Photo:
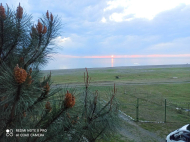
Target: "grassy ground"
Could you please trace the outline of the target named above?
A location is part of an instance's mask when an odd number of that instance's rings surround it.
[[[111,82],[140,83],[159,82],[167,83],[170,82],[177,82],[181,81],[184,82],[189,81],[190,75],[189,73],[190,69],[186,67],[184,68],[174,68],[176,69],[170,68],[143,68],[136,68],[138,69],[132,68],[124,68],[116,69],[118,68],[112,69],[95,69],[97,70],[90,69],[88,70],[91,78],[92,83],[93,82]],[[80,69],[76,71],[68,73],[64,73],[64,70],[54,71],[52,71],[52,78],[57,84],[68,83],[83,83],[84,79],[84,74],[85,70]],[[116,79],[116,76],[120,77],[118,78],[120,79]],[[63,73],[60,72],[63,71]]]
[[[91,90],[93,91],[98,90],[100,95],[106,100],[106,93],[112,90],[114,82],[116,84],[117,90],[117,97],[120,103],[120,109],[128,115],[129,115],[136,119],[136,110],[137,98],[139,98],[139,120],[150,121],[163,122],[165,119],[165,98],[167,102],[167,113],[166,119],[167,123],[138,123],[138,125],[145,129],[155,133],[164,138],[172,131],[188,123],[190,119],[188,112],[181,110],[176,110],[176,108],[183,108],[188,109],[190,101],[189,92],[190,94],[190,66],[186,65],[181,66],[157,66],[152,67],[116,68],[89,69],[88,69],[91,80]],[[80,90],[84,81],[84,69],[77,69],[75,70],[58,70],[52,71],[52,79],[55,84],[63,85],[68,84],[72,87],[77,85],[79,90]],[[113,141],[131,141],[126,138],[117,134],[113,136]],[[44,70],[44,74],[48,73]]]

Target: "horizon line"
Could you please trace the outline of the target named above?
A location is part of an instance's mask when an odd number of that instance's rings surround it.
[[[80,56],[66,55],[58,53],[59,54],[50,54],[50,56],[52,56],[64,58],[152,58],[159,57],[157,58],[166,57],[190,57],[190,54],[157,54],[141,55],[113,55],[115,54],[111,55],[93,56]]]

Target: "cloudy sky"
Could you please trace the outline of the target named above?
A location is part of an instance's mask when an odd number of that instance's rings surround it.
[[[125,58],[148,57],[190,57],[190,0],[52,0],[3,0],[3,5],[7,4],[12,7],[17,7],[19,2],[20,2],[26,12],[32,14],[35,22],[43,14],[48,10],[61,18],[63,25],[62,29],[60,30],[61,36],[57,37],[55,40],[58,47],[58,53],[55,57],[55,59],[62,58]]]

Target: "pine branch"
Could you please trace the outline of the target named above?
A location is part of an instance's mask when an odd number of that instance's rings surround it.
[[[21,30],[20,27],[20,19],[16,25],[18,31],[17,31],[16,35],[16,39],[14,43],[10,49],[7,53],[3,58],[3,61],[6,60],[6,59],[8,56],[13,50],[14,49],[15,49],[18,43],[18,38],[19,40]]]
[[[39,49],[42,43],[42,35],[39,35],[39,40],[38,44],[37,49],[30,59],[31,60],[29,60],[25,63],[24,68],[28,68],[26,67],[32,63],[32,62],[36,60],[36,58],[34,58],[38,52]],[[41,53],[40,51],[39,55]]]
[[[0,43],[0,57],[1,57],[3,45],[4,43],[4,25],[3,20],[0,21],[1,32],[1,36],[0,40],[1,38]]]
[[[85,97],[84,102],[85,114],[85,118],[87,114],[87,109],[88,111],[87,106],[87,101],[88,91],[88,87],[90,83],[90,78],[89,77],[87,68],[85,68],[86,70],[86,75],[87,73],[86,77],[86,81],[85,78],[85,73],[84,71],[84,76],[85,90]]]
[[[59,99],[52,99],[53,95],[60,91],[60,88],[53,90],[49,93],[50,88],[49,84],[51,75],[47,79],[41,82],[41,87],[38,82],[40,80],[39,76],[40,72],[38,72],[40,65],[41,65],[47,62],[48,55],[52,49],[47,47],[57,35],[57,31],[59,30],[60,22],[58,18],[47,12],[44,18],[38,21],[38,26],[32,28],[32,32],[28,31],[31,30],[30,17],[22,17],[22,6],[17,7],[17,12],[6,13],[6,19],[2,22],[0,17],[0,66],[6,65],[7,68],[3,70],[0,69],[0,96],[8,98],[2,101],[1,97],[0,103],[3,106],[0,120],[3,127],[0,130],[0,140],[4,141],[5,130],[10,127],[14,129],[17,127],[22,128],[31,126],[36,128],[40,127],[44,129],[49,129],[52,134],[43,138],[43,142],[52,141],[59,141],[59,139],[68,140],[67,134],[70,134],[72,140],[80,141],[87,139],[94,142],[100,136],[107,132],[106,130],[108,126],[104,125],[114,123],[112,118],[113,117],[112,103],[116,91],[114,87],[114,93],[108,102],[103,105],[99,108],[97,101],[98,95],[96,91],[95,96],[91,96],[89,93],[90,78],[88,74],[88,70],[86,68],[86,76],[84,75],[84,79],[85,87],[82,101],[77,100],[76,103],[81,103],[82,108],[75,107],[71,112],[71,116],[81,113],[81,121],[78,122],[74,116],[72,119],[65,119],[69,122],[62,122],[63,126],[59,126],[59,118],[66,117],[67,108],[69,109],[75,105],[75,97],[71,93],[67,92],[65,99],[62,93]],[[25,73],[26,79],[22,84],[16,84],[12,69],[15,67],[15,64],[19,64],[26,72],[29,66],[37,70],[35,74],[29,74]],[[52,109],[48,101],[45,106],[48,112],[44,114],[43,109],[38,105],[48,98],[53,101],[54,107],[53,111],[49,112]],[[15,137],[14,141],[21,141],[26,140],[31,142],[40,141],[39,137],[30,137],[27,139],[18,139]],[[33,83],[29,83],[30,79],[37,80]],[[4,109],[6,103],[10,103],[8,107]],[[63,133],[63,136],[58,136],[57,133]],[[32,123],[34,113],[36,118]],[[58,105],[55,100],[60,100]],[[56,134],[52,131],[56,128]],[[15,96],[10,96],[11,92]],[[21,58],[24,60],[21,62]],[[8,8],[7,12],[9,12]],[[0,14],[1,17],[2,12]]]
[[[112,97],[108,103],[107,101],[107,103],[97,114],[94,118],[91,119],[93,120],[101,116],[105,116],[104,115],[109,113],[111,111],[112,101],[115,95],[112,95]],[[110,103],[110,107],[108,111],[102,114],[99,114],[109,105]]]
[[[47,32],[46,42],[44,46],[38,54],[37,53],[37,52],[33,55],[31,59],[24,65],[27,66],[33,63],[40,57],[47,47],[50,42],[50,40],[52,36],[52,27],[54,26],[54,22],[53,24],[51,20],[49,24],[48,34]],[[40,48],[42,41],[42,35],[39,35],[39,39],[38,50]],[[57,21],[55,22],[54,20],[55,23],[59,21]]]
[[[91,140],[89,141],[91,142],[95,142],[97,138],[101,135],[102,135],[102,133],[106,130],[107,126],[107,125],[103,128],[105,129],[102,129],[98,135],[94,138]]]
[[[5,126],[2,130],[1,134],[0,135],[0,139],[2,137],[4,132],[11,124],[12,123],[14,122],[15,118],[15,113],[14,115],[16,105],[17,105],[18,100],[19,102],[21,90],[21,85],[18,85],[17,93],[16,94],[14,104],[13,104],[10,116],[9,120],[7,121]]]
[[[52,119],[48,122],[47,122],[45,126],[42,126],[43,129],[47,129],[56,119],[57,121],[57,117],[58,119],[62,113],[66,110],[68,109],[66,108],[63,109]],[[38,138],[39,137],[36,137],[33,142],[36,142]],[[42,122],[42,121],[41,120],[41,122]]]
[[[41,142],[46,142],[52,139],[56,136],[60,134],[61,132],[65,131],[69,131],[70,129],[62,127],[64,128],[62,129],[54,135],[52,137],[52,135],[48,137],[43,141]]]
[[[96,96],[94,98],[93,109],[92,114],[90,120],[93,118],[96,108],[97,104],[97,100],[98,92],[96,90]]]
[[[55,117],[44,126],[42,127],[45,129],[46,129],[58,118],[59,118],[62,113],[67,110],[67,108],[63,108]]]

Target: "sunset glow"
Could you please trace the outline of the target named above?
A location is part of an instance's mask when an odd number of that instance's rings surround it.
[[[142,55],[114,55],[108,56],[110,55],[105,56],[107,55],[103,56],[76,56],[68,55],[58,54],[54,54],[56,55],[51,55],[49,56],[54,56],[62,58],[153,58],[157,57],[155,58],[171,57],[190,57],[190,54],[158,54]]]
[[[114,67],[114,59],[112,57],[111,62],[111,67]]]

